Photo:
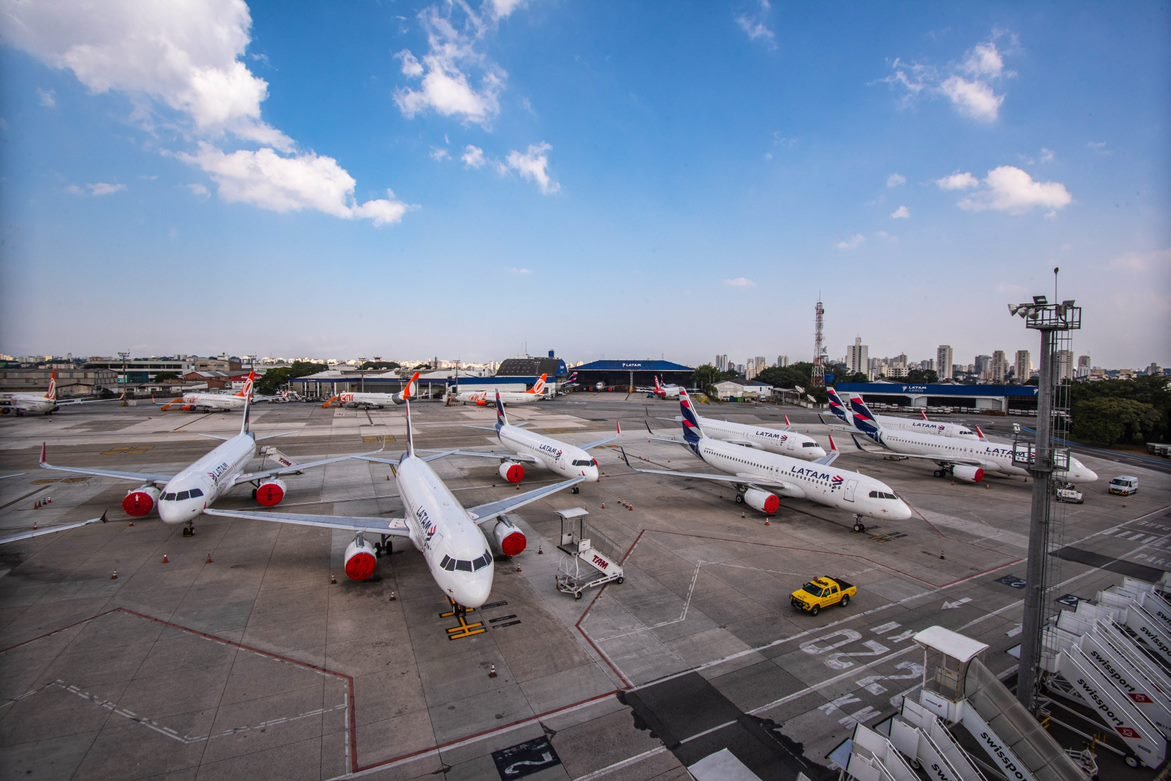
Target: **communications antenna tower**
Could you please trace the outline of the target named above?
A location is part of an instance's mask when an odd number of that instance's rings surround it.
[[[824,309],[820,295],[815,310],[815,345],[811,381],[812,387],[825,387],[825,352],[823,335]]]

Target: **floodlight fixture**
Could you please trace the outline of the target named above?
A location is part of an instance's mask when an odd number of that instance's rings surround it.
[[[1034,305],[1039,306],[1044,306],[1048,305],[1047,297],[1043,295],[1037,295],[1033,297],[1033,301]]]

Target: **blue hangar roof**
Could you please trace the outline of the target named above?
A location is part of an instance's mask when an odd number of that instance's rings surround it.
[[[893,383],[840,383],[835,386],[840,391],[850,393],[859,393],[866,396],[888,394],[915,396],[992,397],[1016,397],[1035,398],[1039,390],[1036,386],[1004,385],[918,384],[920,385]]]
[[[660,360],[600,360],[575,367],[572,371],[586,372],[595,371],[613,372],[624,371],[682,372],[693,372],[694,368],[668,361]]]

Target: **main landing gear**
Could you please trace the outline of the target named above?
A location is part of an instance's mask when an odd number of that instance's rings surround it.
[[[575,494],[579,494],[580,492],[580,488],[578,485],[574,485],[571,490],[571,493]]]
[[[934,469],[933,476],[937,478],[943,478],[948,477],[951,473],[951,468],[946,466],[935,470]]]
[[[182,537],[193,537],[195,533],[194,527],[193,520],[188,520],[182,530]]]
[[[861,520],[863,516],[859,515],[856,515],[853,527],[853,532],[857,533],[861,533],[865,532],[866,528],[864,524]]]
[[[391,538],[389,535],[380,535],[380,541],[374,544],[374,549],[375,555],[379,557],[389,556],[393,553]]]

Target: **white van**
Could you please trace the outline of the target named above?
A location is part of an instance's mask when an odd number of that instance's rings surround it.
[[[1111,480],[1108,486],[1108,493],[1118,495],[1130,495],[1136,493],[1138,489],[1138,478],[1134,476],[1118,476]]]

